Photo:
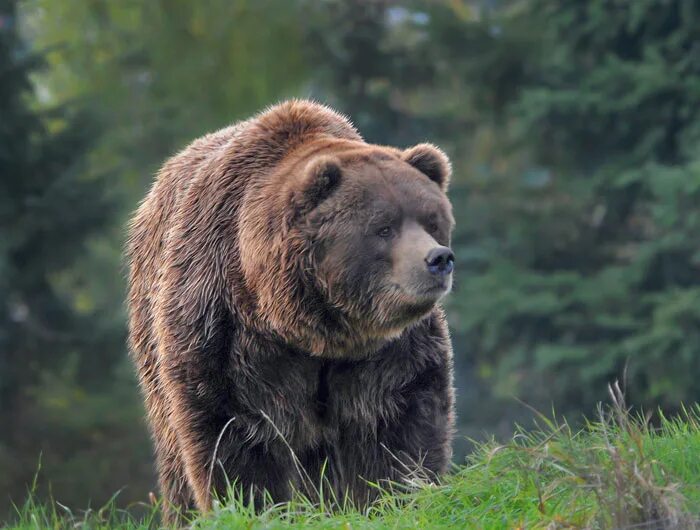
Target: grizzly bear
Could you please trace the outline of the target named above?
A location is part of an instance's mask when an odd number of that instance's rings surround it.
[[[155,447],[160,487],[168,519],[190,508],[208,509],[216,495],[224,495],[230,483],[256,504],[289,500],[297,491],[314,499],[321,490],[326,497],[364,507],[377,495],[377,484],[400,484],[417,476],[432,480],[448,469],[454,423],[451,344],[440,300],[451,288],[454,257],[449,248],[453,219],[446,193],[451,170],[449,161],[440,149],[426,143],[404,150],[368,144],[345,117],[318,103],[295,100],[277,105],[252,118],[199,139],[166,162],[132,222],[128,241],[130,346],[139,377]]]

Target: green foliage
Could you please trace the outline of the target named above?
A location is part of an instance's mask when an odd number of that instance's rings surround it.
[[[79,103],[37,110],[30,76],[42,65],[42,57],[34,54],[17,36],[18,19],[13,1],[0,3],[0,175],[0,295],[3,316],[0,320],[0,486],[0,511],[4,511],[9,495],[22,499],[43,451],[44,467],[66,484],[65,490],[81,492],[79,472],[72,459],[81,454],[103,450],[115,458],[117,453],[102,441],[125,428],[122,422],[109,415],[107,407],[88,415],[74,416],[101,401],[112,404],[119,394],[113,390],[113,362],[121,351],[123,331],[81,303],[81,259],[91,238],[110,224],[115,206],[104,190],[105,176],[89,171],[84,155],[93,147],[100,129]]]
[[[256,514],[244,495],[235,496],[233,501],[225,505],[216,504],[211,514],[193,519],[191,527],[198,529],[303,528],[326,529],[368,528],[375,529],[418,528],[585,528],[589,529],[647,527],[679,530],[697,528],[700,523],[690,515],[700,510],[700,469],[696,456],[700,446],[700,421],[698,408],[672,419],[663,419],[660,429],[650,429],[642,419],[630,417],[620,402],[580,432],[574,431],[566,424],[540,417],[542,428],[531,432],[520,432],[506,445],[489,442],[478,446],[465,465],[458,468],[439,485],[419,483],[409,492],[383,491],[379,501],[364,512],[349,507],[341,508],[313,504],[302,498],[286,504],[274,505]],[[71,512],[55,504],[39,504],[31,499],[18,509],[17,520],[8,526],[8,530],[75,527],[144,529],[157,527],[158,509],[145,507],[146,516],[134,516],[115,509],[113,503],[84,513]]]
[[[454,299],[461,315],[454,322],[468,333],[482,364],[488,365],[510,392],[534,401],[548,399],[566,407],[590,409],[607,383],[627,365],[628,387],[636,402],[674,407],[685,397],[700,395],[696,374],[700,371],[699,299],[700,273],[697,249],[700,177],[696,148],[698,144],[700,63],[690,51],[697,41],[700,6],[693,2],[644,1],[631,3],[599,1],[572,3],[539,0],[519,3],[520,10],[504,10],[482,24],[503,24],[504,31],[490,40],[504,40],[521,64],[522,77],[484,85],[479,90],[510,94],[488,110],[505,141],[497,145],[511,148],[511,169],[470,183],[471,198],[465,198],[460,236],[463,240],[462,285]],[[528,46],[519,45],[525,27],[533,28]]]
[[[308,65],[303,61],[300,22],[304,14],[296,3],[283,0],[217,0],[205,2],[190,2],[186,0],[143,2],[89,2],[73,0],[58,3],[48,0],[27,0],[24,4],[27,33],[32,36],[37,47],[50,50],[47,56],[51,68],[43,79],[50,88],[50,99],[60,101],[78,97],[89,98],[93,113],[105,121],[105,130],[98,149],[100,167],[116,168],[119,183],[129,192],[127,211],[131,211],[152,179],[153,174],[163,159],[196,137],[241,119],[280,99],[294,95],[307,76]]]

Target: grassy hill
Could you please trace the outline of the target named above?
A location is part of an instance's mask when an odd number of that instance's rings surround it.
[[[566,424],[540,417],[537,431],[519,431],[508,444],[488,443],[482,445],[440,485],[414,483],[412,491],[385,493],[379,503],[363,513],[350,509],[334,510],[299,500],[289,504],[274,506],[256,515],[241,501],[217,506],[208,516],[193,519],[192,526],[197,529],[276,529],[299,528],[323,529],[474,528],[494,529],[557,528],[700,528],[694,514],[700,514],[700,407],[696,406],[675,418],[659,418],[657,428],[650,428],[647,419],[628,415],[618,394],[614,406],[602,411],[598,421],[589,423],[582,431],[574,432]],[[157,508],[150,508],[145,516],[137,517],[110,507],[73,514],[58,503],[41,505],[29,500],[18,512],[16,520],[5,528],[15,530],[41,528],[157,528],[159,516]]]

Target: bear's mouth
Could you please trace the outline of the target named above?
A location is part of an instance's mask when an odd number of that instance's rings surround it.
[[[415,286],[409,291],[405,289],[401,289],[403,297],[403,302],[395,314],[394,324],[400,322],[407,324],[419,320],[431,311],[435,306],[451,289],[452,281],[448,277],[439,281],[431,282],[427,285]]]
[[[443,281],[437,282],[434,286],[430,286],[425,289],[425,293],[427,294],[439,292],[443,292],[447,293],[451,287],[451,281],[441,280]]]
[[[417,298],[428,298],[433,297],[438,299],[451,291],[452,285],[452,277],[450,276],[444,278],[436,279],[427,285],[420,286],[416,291]]]
[[[452,284],[451,276],[441,278],[423,279],[410,285],[401,285],[397,283],[392,283],[390,288],[383,292],[387,298],[378,305],[383,306],[383,327],[394,328],[407,326],[420,320],[433,310],[436,304],[451,290]]]
[[[449,276],[445,278],[435,279],[433,281],[423,282],[407,286],[394,283],[391,285],[393,293],[400,293],[401,298],[406,302],[411,304],[422,305],[431,301],[434,303],[440,298],[450,292],[452,287],[452,278]]]

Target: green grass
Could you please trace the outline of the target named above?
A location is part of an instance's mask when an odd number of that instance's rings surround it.
[[[459,467],[439,485],[416,485],[414,491],[397,494],[385,492],[378,503],[363,513],[350,509],[334,510],[299,499],[291,503],[273,506],[256,515],[241,499],[225,505],[217,505],[211,513],[193,520],[192,526],[197,529],[282,529],[303,527],[312,529],[477,528],[620,528],[656,521],[655,526],[634,526],[638,528],[700,528],[691,514],[700,514],[700,407],[696,407],[675,418],[661,418],[659,428],[650,428],[644,419],[627,414],[618,394],[615,405],[579,432],[573,432],[567,425],[540,417],[537,432],[519,431],[508,444],[487,443],[480,445],[464,465]],[[109,505],[101,510],[71,513],[56,503],[39,505],[30,499],[18,511],[16,519],[7,529],[52,528],[141,529],[158,527],[158,508],[149,508],[146,516],[136,517]]]

